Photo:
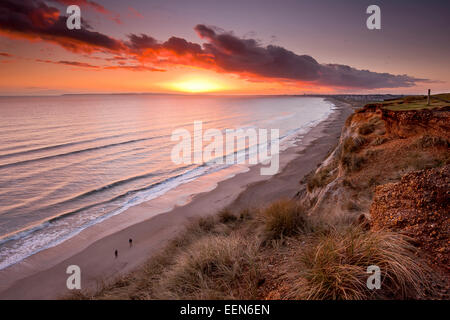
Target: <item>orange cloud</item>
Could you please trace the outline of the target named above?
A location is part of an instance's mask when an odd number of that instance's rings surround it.
[[[130,7],[128,8],[129,14],[132,17],[139,18],[143,18],[143,16],[139,11],[132,7]]]
[[[266,81],[306,84],[317,87],[331,87],[368,89],[410,87],[419,82],[426,82],[426,79],[419,79],[406,75],[397,75],[361,70],[346,65],[332,64],[321,64],[309,55],[299,55],[282,47],[272,45],[264,46],[254,39],[244,39],[236,36],[231,32],[224,32],[217,28],[198,24],[195,29],[199,36],[207,42],[202,45],[177,37],[170,37],[167,41],[161,42],[146,34],[130,34],[125,41],[115,39],[102,33],[93,31],[86,21],[82,20],[82,30],[68,30],[66,26],[66,17],[60,15],[57,9],[49,6],[41,0],[17,2],[10,0],[3,0],[0,4],[0,34],[15,38],[38,39],[55,43],[72,52],[88,54],[99,52],[113,56],[103,60],[117,64],[97,67],[105,69],[124,69],[138,71],[165,71],[160,67],[167,67],[181,65],[234,74],[248,80],[257,81],[262,79]],[[96,6],[94,2],[86,0],[79,0],[74,3],[89,5],[99,11],[109,13],[101,6]],[[70,0],[52,0],[59,3],[68,3]],[[93,68],[87,64],[83,65],[79,63],[75,66]]]
[[[58,64],[67,65],[72,66],[85,68],[100,69],[100,66],[98,66],[82,62],[74,61],[54,61],[48,60],[36,59],[37,62],[47,63]]]
[[[64,65],[83,68],[93,69],[100,70],[100,69],[107,70],[118,70],[120,69],[134,71],[147,71],[160,72],[164,72],[167,70],[147,66],[143,65],[131,65],[122,63],[118,65],[110,66],[102,66],[76,61],[66,61],[64,60],[56,61],[40,59],[36,59],[35,62],[46,63]]]

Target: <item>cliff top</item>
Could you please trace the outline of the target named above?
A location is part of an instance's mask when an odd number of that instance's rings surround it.
[[[409,96],[402,98],[387,100],[381,103],[382,108],[394,111],[404,111],[426,109],[430,109],[439,108],[443,107],[450,106],[450,93],[443,94],[432,95],[430,98],[430,105],[427,105],[427,95],[415,96]]]

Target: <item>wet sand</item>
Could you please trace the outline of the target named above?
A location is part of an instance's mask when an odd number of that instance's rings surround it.
[[[273,176],[260,176],[260,165],[252,166],[249,171],[238,174],[232,178],[219,182],[215,189],[195,195],[187,204],[181,204],[170,210],[166,208],[166,204],[156,201],[145,202],[130,208],[124,212],[105,221],[84,230],[75,236],[59,245],[42,251],[18,263],[0,271],[0,299],[54,299],[70,292],[65,285],[69,275],[65,273],[68,266],[75,265],[80,266],[82,289],[94,289],[122,274],[129,272],[140,266],[154,254],[160,250],[183,229],[187,222],[198,217],[216,213],[227,206],[236,211],[251,207],[261,207],[277,199],[285,197],[293,197],[300,189],[299,181],[319,164],[338,140],[345,120],[352,111],[349,105],[336,101],[332,101],[336,106],[336,110],[326,119],[305,134],[297,145],[280,153],[280,172]],[[160,206],[160,214],[154,215],[155,207]],[[133,238],[133,246],[129,246],[129,238]],[[118,258],[114,254],[114,250],[118,250]],[[190,187],[184,184],[180,189]]]

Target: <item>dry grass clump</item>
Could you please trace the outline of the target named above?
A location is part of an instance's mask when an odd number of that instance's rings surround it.
[[[254,220],[249,210],[242,211],[238,219],[228,224],[221,223],[218,215],[199,219],[190,225],[183,234],[173,241],[159,254],[153,257],[139,270],[119,279],[109,285],[101,285],[96,293],[79,292],[65,298],[77,299],[261,299],[261,283],[270,278],[264,261],[274,247],[260,246],[262,238],[266,237],[294,253],[281,263],[283,283],[281,288],[282,298],[295,299],[372,299],[433,297],[434,292],[430,289],[428,267],[415,254],[415,249],[404,236],[388,231],[365,231],[347,216],[331,217],[326,215],[307,217],[304,210],[294,201],[283,200],[274,203],[263,211]],[[369,265],[377,265],[381,270],[381,290],[369,290],[365,284],[369,275],[366,271]],[[278,241],[289,235],[289,241]],[[248,232],[249,228],[260,231]]]
[[[368,135],[375,131],[376,127],[376,125],[372,122],[368,122],[363,124],[358,128],[358,133],[362,135]]]
[[[357,171],[361,169],[366,160],[364,156],[355,154],[357,152],[361,150],[364,145],[367,141],[367,139],[361,136],[358,136],[354,138],[351,137],[347,138],[344,142],[343,152],[342,152],[340,161],[345,170],[349,172]]]
[[[425,134],[418,139],[416,140],[415,145],[416,147],[421,148],[438,147],[442,147],[449,148],[450,146],[450,142],[447,140],[441,137]]]
[[[320,187],[325,185],[329,175],[329,171],[325,168],[324,168],[315,173],[314,173],[307,177],[307,190],[310,192],[315,189],[315,188]]]
[[[367,139],[361,136],[358,136],[354,137],[349,137],[345,139],[343,147],[344,151],[344,154],[351,153],[359,151],[362,147],[367,141]]]
[[[259,276],[258,264],[256,260],[258,248],[257,242],[233,234],[228,236],[209,235],[195,242],[177,257],[173,266],[162,274],[154,289],[155,298],[164,299],[244,299],[255,298]]]
[[[355,172],[361,169],[366,161],[366,159],[364,156],[360,156],[352,154],[350,155],[346,155],[342,157],[341,162],[344,168],[349,172]]]
[[[61,298],[75,300],[90,300],[95,299],[99,300],[110,299],[158,299],[156,286],[160,279],[164,278],[167,270],[176,263],[179,254],[194,243],[200,242],[207,237],[214,236],[227,237],[232,233],[232,228],[228,225],[219,222],[218,214],[204,217],[199,217],[187,225],[185,230],[177,237],[170,241],[167,245],[161,252],[154,256],[139,269],[125,276],[117,278],[113,282],[107,283],[100,280],[95,290],[77,290]]]
[[[293,264],[288,268],[296,273],[290,273],[287,280],[292,286],[287,293],[287,298],[296,299],[376,299],[399,298],[424,298],[430,294],[430,276],[428,266],[415,255],[415,249],[402,235],[386,231],[372,232],[363,230],[357,226],[351,226],[341,230],[332,229],[328,232],[313,236],[299,252]],[[381,288],[377,290],[369,290],[366,283],[370,274],[366,273],[367,267],[375,264],[381,271]]]
[[[251,210],[249,209],[245,209],[241,210],[241,211],[239,215],[239,220],[242,221],[248,220],[252,219],[253,215]]]
[[[216,221],[216,217],[212,215],[204,217],[201,217],[195,220],[190,224],[188,225],[186,233],[200,233],[209,232],[213,230],[217,223]]]
[[[383,144],[389,140],[385,137],[379,136],[381,137],[377,137],[372,141],[371,145],[375,146],[379,146],[379,145]]]
[[[305,180],[307,188],[309,192],[313,191],[315,188],[319,188],[324,186],[326,185],[336,177],[337,173],[335,169],[335,165],[334,163],[331,165],[320,169],[316,172],[312,172],[306,176],[304,180]]]
[[[307,215],[304,208],[294,201],[290,200],[280,200],[273,203],[262,212],[264,221],[265,235],[267,240],[277,239],[281,239],[285,237],[293,236],[297,234],[305,232],[309,228]]]
[[[238,218],[237,216],[233,214],[230,210],[226,209],[222,209],[218,214],[219,221],[222,223],[228,223],[236,221]]]
[[[362,124],[358,127],[358,133],[362,135],[369,135],[372,133],[380,134],[380,133],[384,134],[384,123],[379,116],[376,116],[371,118],[367,121]]]

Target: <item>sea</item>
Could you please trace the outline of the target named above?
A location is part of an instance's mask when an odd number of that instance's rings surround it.
[[[127,208],[165,195],[179,186],[195,182],[198,178],[210,176],[219,179],[230,178],[216,174],[235,165],[215,162],[178,164],[171,160],[171,152],[178,142],[171,138],[176,129],[185,129],[194,134],[194,122],[201,121],[203,132],[209,129],[216,129],[223,133],[228,129],[278,129],[281,149],[299,142],[299,138],[332,113],[335,105],[322,98],[295,96],[226,96],[196,95],[140,94],[99,94],[95,95],[74,95],[27,97],[0,97],[0,270],[19,262],[38,252],[61,243],[93,225],[119,214],[126,214]],[[232,152],[240,152],[237,147]],[[245,148],[250,149],[247,142]]]

